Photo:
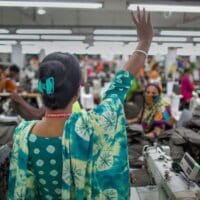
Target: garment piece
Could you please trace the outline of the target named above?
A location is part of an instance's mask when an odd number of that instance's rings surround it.
[[[131,86],[128,91],[126,97],[126,101],[130,101],[132,96],[133,96],[133,93],[140,89],[140,86],[138,81],[136,80],[138,79],[133,79],[132,82]]]
[[[127,92],[131,84],[132,76],[129,72],[124,70],[117,73],[104,95],[102,103],[95,108],[88,112],[83,111],[78,113],[73,113],[66,122],[64,127],[62,139],[62,177],[61,200],[73,199],[80,200],[85,199],[90,200],[119,199],[123,200],[128,199],[130,195],[129,190],[130,183],[129,176],[128,154],[126,132],[125,119],[123,108],[123,103]],[[32,200],[38,199],[37,187],[35,174],[28,168],[29,151],[27,139],[30,131],[37,121],[23,121],[16,129],[14,137],[14,143],[13,152],[11,157],[9,183],[8,199],[11,200],[25,199]]]
[[[174,120],[172,116],[170,105],[170,103],[164,99],[162,95],[161,95],[159,100],[157,103],[149,105],[145,104],[144,110],[142,114],[142,116],[141,123],[146,133],[151,131],[156,127],[158,127],[162,129],[169,128],[170,128],[173,126],[174,122]]]

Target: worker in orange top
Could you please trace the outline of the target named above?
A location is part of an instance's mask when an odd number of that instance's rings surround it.
[[[6,74],[3,66],[1,64],[0,66],[0,92],[11,92],[11,93],[16,91],[17,87],[15,82],[12,80],[8,78]]]

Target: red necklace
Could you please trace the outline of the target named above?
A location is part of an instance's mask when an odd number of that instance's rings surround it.
[[[72,114],[70,113],[45,113],[45,117],[48,118],[66,118],[70,116]]]

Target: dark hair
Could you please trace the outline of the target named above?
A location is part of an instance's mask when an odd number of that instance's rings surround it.
[[[185,68],[184,71],[184,73],[191,73],[191,70],[189,68]]]
[[[39,71],[39,81],[44,82],[50,77],[54,77],[54,92],[53,94],[41,93],[44,105],[48,108],[53,110],[58,109],[62,109],[66,107],[74,96],[77,94],[81,79],[81,73],[78,61],[75,56],[72,55],[68,53],[55,52],[46,56],[40,64]]]
[[[14,72],[19,73],[20,71],[19,67],[18,66],[14,64],[15,65],[11,65],[9,68],[9,70]]]
[[[158,90],[159,94],[161,94],[161,89],[159,85],[155,83],[150,83],[146,86],[145,91],[146,91],[148,87],[153,86]]]

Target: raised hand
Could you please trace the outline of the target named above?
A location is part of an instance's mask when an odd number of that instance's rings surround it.
[[[142,43],[143,41],[146,42],[151,43],[153,36],[153,28],[151,22],[151,17],[149,12],[148,15],[143,7],[143,12],[142,10],[141,12],[139,7],[137,7],[137,12],[135,16],[133,12],[131,12],[132,16],[132,19],[135,25],[136,25],[137,31],[139,42],[141,41]]]

